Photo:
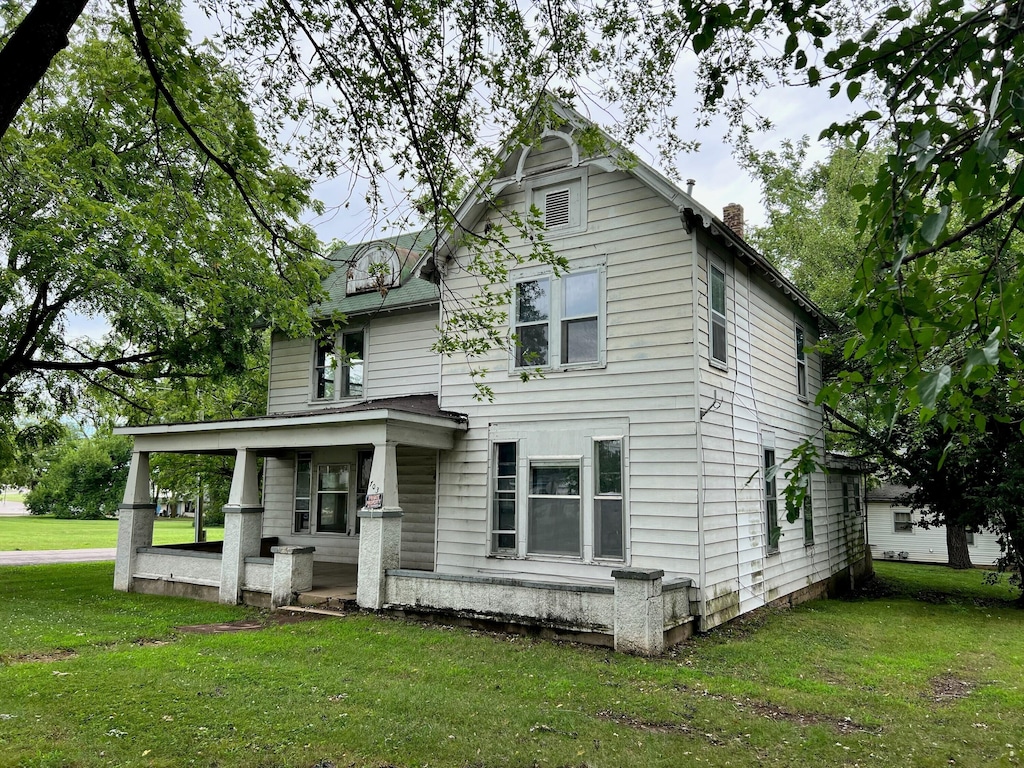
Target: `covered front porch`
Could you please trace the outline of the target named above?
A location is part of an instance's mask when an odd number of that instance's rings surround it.
[[[438,410],[433,397],[392,399],[314,413],[286,414],[252,419],[120,429],[134,438],[135,444],[120,517],[114,587],[119,590],[178,595],[223,602],[278,607],[296,602],[300,594],[330,588],[335,597],[352,588],[361,607],[377,609],[383,605],[385,570],[401,566],[402,550],[403,498],[413,507],[413,524],[435,515],[433,494],[422,491],[422,471],[406,480],[405,497],[399,498],[400,464],[431,462],[427,469],[432,482],[436,452],[451,449],[457,434],[466,428],[463,416]],[[234,466],[225,517],[224,545],[152,546],[154,509],[149,456],[161,452],[234,455]],[[311,456],[323,456],[330,489],[315,488],[305,499],[296,497],[296,476],[302,477],[301,461],[306,461],[306,475],[312,474]],[[357,455],[366,474],[357,489],[348,475]],[[409,558],[419,569],[433,564],[421,552]],[[262,491],[259,459],[265,460]]]

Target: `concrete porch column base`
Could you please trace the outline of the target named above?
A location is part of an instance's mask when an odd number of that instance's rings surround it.
[[[117,547],[113,589],[126,592],[130,590],[137,557],[137,549],[152,546],[156,505],[147,503],[126,503],[119,505]]]
[[[384,605],[386,569],[398,568],[400,564],[402,509],[364,510],[358,512],[361,523],[357,580],[357,602],[360,607],[374,610],[378,610]]]
[[[661,654],[664,650],[664,606],[662,591],[663,570],[655,569],[624,568],[611,571],[615,582],[615,612],[614,635],[615,650],[622,652],[648,656]]]
[[[312,589],[313,581],[313,554],[316,547],[308,546],[275,546],[270,549],[274,557],[271,607],[275,608],[292,604],[297,594]]]

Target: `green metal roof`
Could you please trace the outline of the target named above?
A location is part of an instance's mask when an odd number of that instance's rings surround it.
[[[324,280],[324,287],[329,297],[315,309],[315,315],[324,316],[338,311],[348,316],[390,311],[439,302],[439,287],[431,282],[414,276],[416,268],[436,238],[432,229],[406,234],[341,247],[329,256],[328,260],[336,265],[334,272]],[[398,253],[402,264],[399,285],[388,290],[384,297],[377,289],[348,295],[346,291],[350,266],[361,251],[375,246],[389,246]]]

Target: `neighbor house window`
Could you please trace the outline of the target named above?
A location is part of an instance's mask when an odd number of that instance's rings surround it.
[[[966,541],[969,546],[975,545],[975,531],[969,529],[965,531]]]
[[[578,557],[582,555],[580,476],[580,461],[545,460],[530,462],[528,505],[528,552],[532,554],[561,555]]]
[[[310,522],[312,470],[312,458],[310,453],[299,453],[296,458],[295,473],[294,518],[294,532],[309,532]]]
[[[796,326],[795,332],[796,352],[797,391],[800,398],[807,398],[807,370],[804,347],[805,346],[804,331],[802,327]]]
[[[516,519],[517,444],[513,442],[502,442],[493,444],[491,519],[491,551],[502,553],[515,553],[517,546]]]
[[[913,528],[912,513],[908,511],[894,511],[893,515],[894,521],[894,531],[904,533],[913,533]]]
[[[767,538],[767,553],[779,552],[779,539],[781,531],[778,524],[777,503],[777,494],[775,453],[774,449],[764,449],[765,502],[765,527]]]
[[[710,308],[710,352],[712,360],[723,365],[728,363],[727,350],[726,292],[725,271],[714,264],[709,264]]]
[[[622,439],[594,439],[594,495],[593,506],[594,530],[594,558],[624,559],[623,473]]]
[[[328,339],[319,341],[317,345],[314,368],[315,394],[317,400],[334,400],[340,398],[362,397],[364,390],[364,330],[357,330],[343,333],[335,340]]]
[[[344,464],[320,464],[317,468],[316,527],[318,532],[327,532],[348,533],[348,514],[349,466]]]
[[[514,368],[539,368],[599,364],[602,357],[602,297],[603,275],[601,269],[582,269],[565,274],[558,278],[545,277],[520,281],[515,284],[514,311],[516,346]]]
[[[804,541],[805,545],[814,545],[813,507],[811,489],[809,484],[808,486],[803,501]]]

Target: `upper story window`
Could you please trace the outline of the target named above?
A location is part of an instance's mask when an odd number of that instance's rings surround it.
[[[364,331],[360,330],[341,333],[336,339],[323,339],[317,342],[314,366],[314,392],[316,400],[332,400],[362,397],[364,390]]]
[[[805,339],[803,327],[797,325],[795,329],[796,355],[797,391],[799,398],[807,398],[807,369],[805,353]]]
[[[724,365],[728,365],[727,340],[726,293],[726,282],[724,269],[713,263],[709,263],[709,333],[710,355],[712,361]]]
[[[398,285],[401,273],[401,265],[399,255],[393,248],[381,246],[371,246],[357,256],[349,268],[346,290],[348,295],[374,290],[384,292]]]
[[[600,365],[603,358],[603,272],[599,269],[590,269],[566,274],[556,279],[547,276],[516,282],[514,294],[514,330],[516,342],[514,368],[544,368]]]

